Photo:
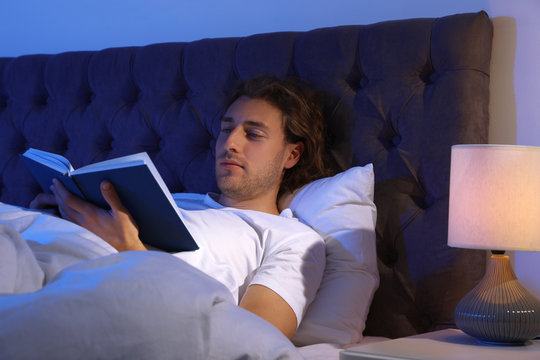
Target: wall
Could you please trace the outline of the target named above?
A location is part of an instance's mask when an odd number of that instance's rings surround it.
[[[540,146],[540,121],[535,120],[540,112],[540,22],[537,17],[540,12],[540,0],[462,0],[446,1],[424,0],[342,0],[338,2],[326,0],[249,0],[222,1],[218,0],[77,0],[26,0],[12,1],[2,0],[0,6],[0,56],[14,56],[36,53],[54,53],[72,50],[92,50],[115,46],[142,45],[156,42],[188,41],[206,37],[239,36],[268,31],[303,30],[332,25],[368,23],[391,19],[442,16],[454,13],[486,10],[494,20],[495,30],[493,54],[491,88],[492,99],[490,107],[491,118],[490,142]],[[515,253],[515,268],[520,280],[540,298],[540,289],[540,253]]]
[[[274,0],[270,1],[256,0],[235,0],[231,1],[209,0],[80,0],[76,1],[64,0],[23,0],[13,1],[3,0],[0,4],[0,25],[3,34],[11,35],[0,39],[0,56],[10,56],[31,53],[54,53],[69,50],[91,50],[114,46],[131,45],[141,45],[156,42],[193,40],[206,37],[246,35],[259,32],[287,30],[304,30],[331,25],[366,23],[387,19],[444,15],[458,12],[475,11],[486,7],[486,0],[433,1],[425,0],[385,0],[379,1],[357,0],[340,0],[338,7],[334,1],[322,0]]]
[[[494,19],[494,42],[492,66],[492,77],[490,87],[491,95],[490,114],[491,118],[489,143],[496,143],[540,146],[540,100],[540,21],[537,16],[540,12],[540,0],[518,0],[514,1],[496,0],[489,0],[486,9]],[[522,283],[534,294],[540,299],[540,253],[520,252],[514,252],[514,263],[516,274]]]

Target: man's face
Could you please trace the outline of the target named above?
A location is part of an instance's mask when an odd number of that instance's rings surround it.
[[[277,196],[284,169],[294,166],[299,159],[292,159],[295,145],[286,143],[282,123],[282,112],[264,100],[242,96],[230,106],[221,121],[221,131],[216,144],[216,177],[218,185],[223,195],[236,200],[251,200],[273,191]]]

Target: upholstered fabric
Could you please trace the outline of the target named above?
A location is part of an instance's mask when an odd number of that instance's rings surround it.
[[[486,12],[433,19],[410,19],[366,25],[335,27],[303,32],[268,33],[239,38],[208,39],[186,43],[169,43],[52,55],[34,55],[0,59],[0,201],[25,206],[40,190],[19,156],[29,147],[60,153],[70,159],[75,167],[97,161],[141,151],[148,151],[172,192],[197,192],[216,191],[213,166],[215,141],[228,92],[236,82],[262,73],[306,78],[327,94],[325,107],[332,138],[332,154],[340,169],[373,163],[376,178],[375,201],[378,207],[377,242],[381,283],[370,312],[366,334],[396,337],[452,325],[454,304],[479,280],[484,268],[484,253],[453,249],[446,246],[450,144],[487,142],[489,69],[492,27]]]

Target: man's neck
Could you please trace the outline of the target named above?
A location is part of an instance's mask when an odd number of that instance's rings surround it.
[[[279,210],[278,212],[276,197],[274,194],[256,198],[252,199],[237,199],[231,198],[221,193],[217,201],[223,206],[230,207],[247,210],[253,210],[267,213],[275,215],[279,215]]]

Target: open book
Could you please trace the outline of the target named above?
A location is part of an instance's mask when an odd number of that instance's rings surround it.
[[[60,180],[69,191],[85,200],[108,210],[108,205],[101,194],[100,183],[104,180],[112,181],[122,203],[129,211],[139,228],[139,238],[145,243],[167,251],[185,251],[199,249],[195,241],[184,224],[174,201],[168,189],[147,153],[140,153],[104,161],[85,166],[75,170],[66,158],[57,154],[31,148],[22,155],[24,161],[40,185],[46,193],[51,193],[50,188],[53,178]]]

